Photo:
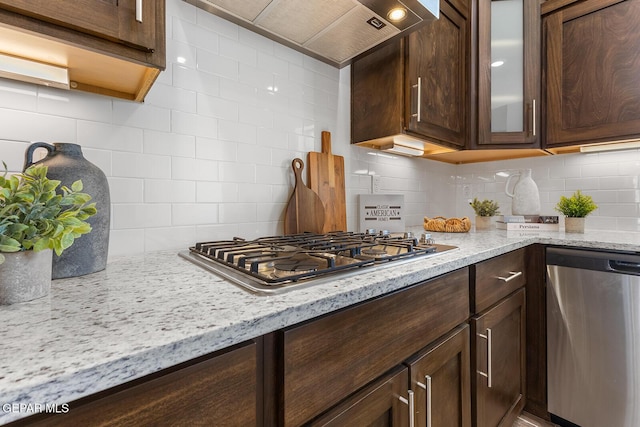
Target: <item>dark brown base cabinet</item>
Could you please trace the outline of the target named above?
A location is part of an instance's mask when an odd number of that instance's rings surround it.
[[[472,408],[476,427],[511,426],[524,407],[526,400],[526,336],[525,285],[529,276],[527,268],[530,253],[524,248],[476,264],[472,269],[475,281],[471,295],[473,311],[477,314],[471,318],[472,348]]]
[[[278,396],[269,404],[265,404],[267,412],[272,406],[274,418],[267,420],[268,425],[295,426],[310,422],[340,404],[355,392],[373,383],[391,370],[396,368],[434,342],[468,320],[469,316],[469,279],[468,268],[463,268],[434,279],[382,296],[288,329],[274,334],[274,350],[265,353],[274,355],[272,369],[275,377],[283,380],[282,384],[276,384],[276,392],[264,394]],[[411,397],[407,387],[400,395],[407,403],[404,408],[408,414]],[[381,415],[389,408],[388,401],[382,400]],[[265,376],[268,376],[269,368],[265,366]]]
[[[180,365],[168,372],[164,371],[69,404],[69,412],[65,414],[34,416],[15,422],[14,426],[54,426],[58,427],[79,426],[85,427],[98,426],[104,427],[111,426],[253,426],[260,425],[258,389],[258,345],[252,342],[229,351],[208,356]]]

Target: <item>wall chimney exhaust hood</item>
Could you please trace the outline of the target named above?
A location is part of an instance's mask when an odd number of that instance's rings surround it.
[[[189,3],[322,61],[340,68],[350,63],[353,58],[392,38],[403,35],[419,27],[421,23],[437,19],[439,14],[439,0],[242,0],[183,0]]]

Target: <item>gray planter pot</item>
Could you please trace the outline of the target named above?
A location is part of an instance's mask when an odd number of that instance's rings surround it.
[[[52,265],[53,254],[52,250],[48,249],[39,252],[29,251],[10,253],[3,253],[5,260],[3,264],[0,264],[0,305],[5,305],[28,301],[43,297],[49,294],[51,285]]]

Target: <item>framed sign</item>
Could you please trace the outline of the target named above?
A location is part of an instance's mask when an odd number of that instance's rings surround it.
[[[364,232],[369,229],[375,229],[376,231],[405,232],[404,201],[404,195],[380,194],[364,194],[359,196],[359,231]]]

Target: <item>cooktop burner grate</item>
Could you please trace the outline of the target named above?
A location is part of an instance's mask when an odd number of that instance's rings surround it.
[[[198,242],[186,252],[180,252],[181,256],[207,269],[254,291],[279,288],[302,283],[317,282],[319,278],[345,273],[388,263],[393,263],[456,248],[449,246],[421,243],[416,238],[407,237],[403,234],[386,234],[374,235],[370,233],[334,232],[325,234],[304,233],[295,235],[262,237],[254,240],[248,240],[237,238],[230,240]]]

